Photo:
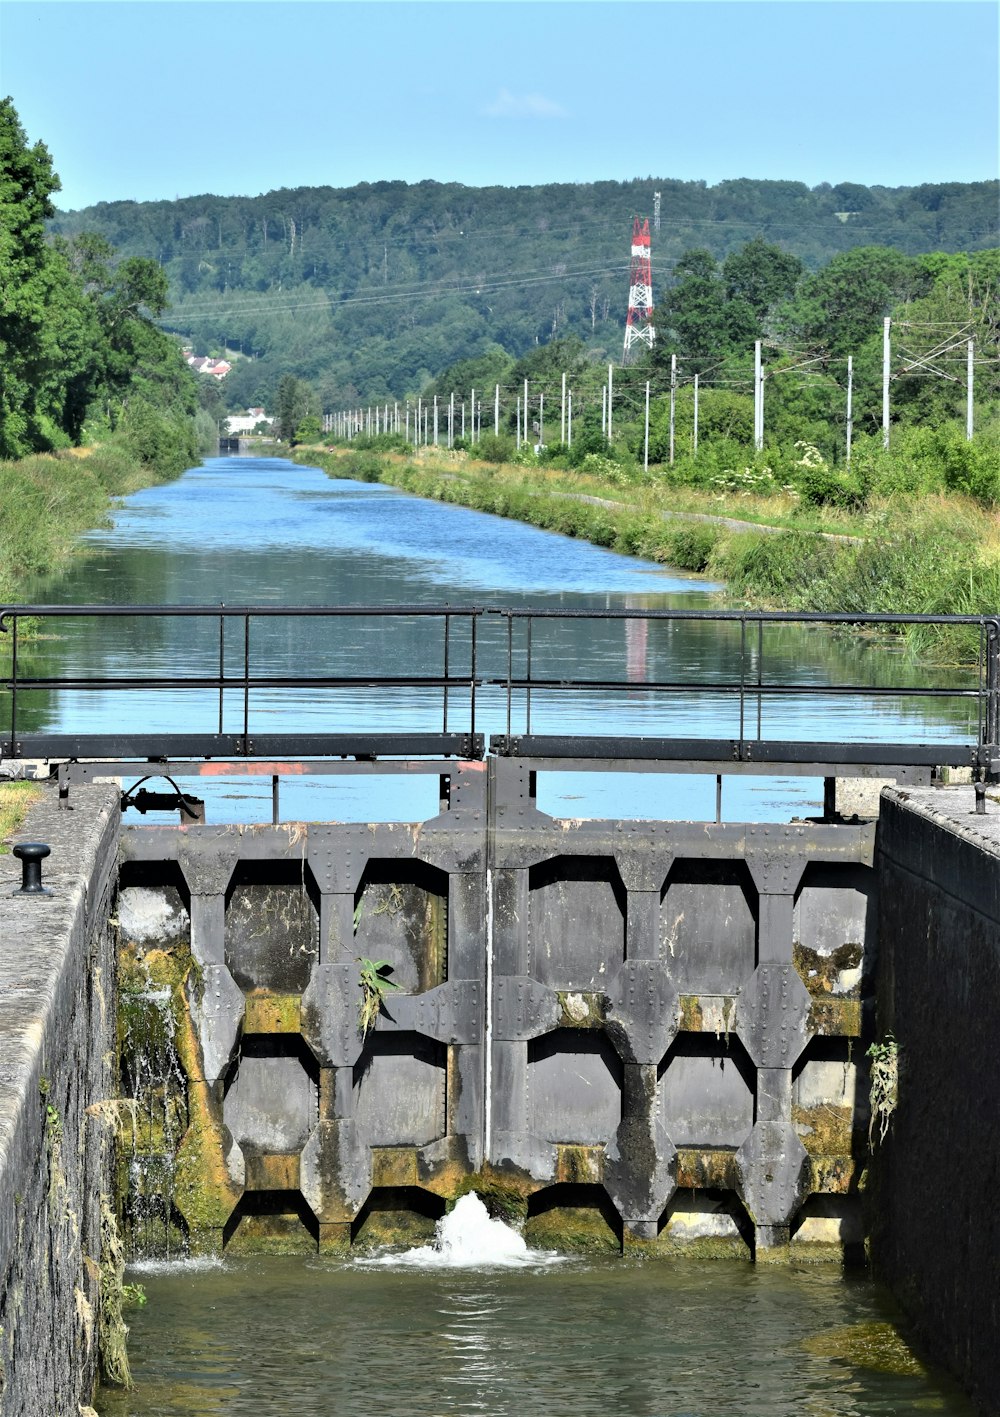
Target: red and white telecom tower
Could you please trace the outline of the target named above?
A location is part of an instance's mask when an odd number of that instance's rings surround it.
[[[634,217],[631,255],[629,304],[622,362],[624,366],[630,362],[630,353],[634,344],[641,342],[651,349],[656,336],[652,321],[653,311],[650,249],[651,243],[648,217],[642,221]]]

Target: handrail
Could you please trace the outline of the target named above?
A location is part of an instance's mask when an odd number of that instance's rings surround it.
[[[405,739],[424,742],[429,754],[450,753],[481,740],[476,722],[494,711],[507,743],[533,740],[533,721],[570,695],[638,695],[676,710],[678,696],[732,701],[738,732],[710,723],[692,737],[690,724],[654,723],[642,732],[647,743],[681,744],[697,756],[697,744],[783,742],[764,735],[764,706],[791,698],[841,700],[967,701],[975,704],[975,737],[966,739],[980,761],[1000,764],[1000,616],[720,609],[485,606],[481,605],[214,605],[6,605],[0,607],[0,654],[9,647],[10,671],[0,679],[0,696],[10,696],[9,725],[0,729],[0,757],[17,757],[46,744],[45,731],[23,735],[29,695],[44,692],[182,694],[203,690],[217,698],[217,711],[204,731],[204,757],[214,756],[223,737],[244,756],[253,756],[255,731],[261,722],[254,696],[287,692],[314,696],[308,707],[318,713],[325,693],[338,691],[337,712],[352,711],[358,721],[346,734],[342,722],[307,729],[310,743],[327,732],[341,754],[351,733],[383,743],[392,737],[376,730],[370,715],[396,693],[409,694],[405,711],[440,720],[437,730],[404,724]],[[979,628],[977,666],[966,680],[933,684],[799,681],[783,659],[776,665],[765,656],[765,629],[796,626],[882,630],[912,626]],[[101,674],[84,665],[64,675],[40,673],[26,659],[32,645],[19,630],[25,620],[83,619],[106,620],[210,621],[218,659],[210,672],[153,673]],[[738,629],[738,645],[726,640],[726,655],[738,660],[722,676],[677,673],[665,640],[656,647],[660,663],[646,667],[644,638],[641,674],[636,674],[621,650],[622,678],[608,677],[605,660],[589,676],[586,643],[550,642],[546,628],[557,624],[637,622]],[[368,650],[368,640],[324,641],[320,628],[308,632],[303,672],[285,672],[274,661],[279,652],[251,633],[255,621],[331,622],[363,620],[422,623],[417,646],[404,645],[410,661],[399,663],[399,637]],[[599,745],[609,738],[560,725],[557,735],[544,730],[537,742],[559,742],[567,754],[588,739]],[[147,737],[153,754],[158,734],[129,722],[126,740],[133,746]],[[52,741],[84,743],[87,734],[52,733]],[[272,744],[278,739],[269,720],[259,734]],[[199,736],[184,722],[184,744]],[[605,729],[617,730],[613,706]],[[623,753],[636,735],[623,734]],[[503,626],[501,635],[486,632],[489,625]],[[107,744],[108,731],[95,735]]]

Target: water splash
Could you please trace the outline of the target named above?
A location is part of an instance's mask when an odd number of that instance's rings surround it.
[[[123,1189],[124,1238],[129,1262],[155,1257],[167,1259],[186,1253],[186,1236],[173,1204],[177,1148],[188,1124],[186,1079],[176,1049],[172,990],[155,979],[144,956],[133,955],[121,986],[119,1001],[119,1032],[122,1093],[127,1117],[120,1139],[120,1183]]]
[[[438,1221],[433,1243],[411,1249],[399,1255],[384,1255],[357,1262],[361,1264],[428,1269],[477,1268],[492,1267],[514,1268],[553,1264],[561,1261],[561,1257],[549,1252],[530,1249],[520,1234],[502,1221],[490,1217],[485,1205],[476,1193],[471,1192],[458,1200],[452,1210]]]
[[[175,1276],[223,1270],[226,1266],[222,1256],[198,1256],[163,1258],[158,1259],[148,1258],[129,1261],[128,1272],[142,1275]]]

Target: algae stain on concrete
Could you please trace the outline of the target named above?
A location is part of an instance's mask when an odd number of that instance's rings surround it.
[[[866,1368],[884,1373],[905,1376],[923,1377],[926,1373],[924,1366],[915,1356],[891,1323],[874,1321],[837,1327],[812,1336],[804,1340],[802,1346],[814,1356],[838,1360],[857,1368]]]

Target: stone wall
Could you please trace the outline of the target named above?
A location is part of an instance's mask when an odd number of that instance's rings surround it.
[[[76,1417],[92,1390],[96,1370],[101,1248],[101,1198],[110,1192],[111,1129],[99,1105],[109,1095],[114,1049],[114,965],[109,918],[116,879],[119,815],[116,791],[110,788],[76,789],[70,809],[58,809],[54,792],[32,810],[17,839],[48,842],[52,850],[42,877],[53,895],[29,900],[10,894],[20,883],[20,864],[13,856],[0,856],[0,1415],[11,1417]]]
[[[875,1268],[897,1294],[932,1356],[953,1370],[988,1412],[1000,1412],[1000,1288],[996,1263],[1000,1250],[1000,1215],[995,1204],[1000,1164],[1000,809],[991,800],[987,817],[975,815],[972,787],[946,789],[890,790],[883,797],[877,859],[880,878],[879,1033],[893,1032],[900,1048],[899,1096],[889,1135],[875,1156],[872,1255]]]

